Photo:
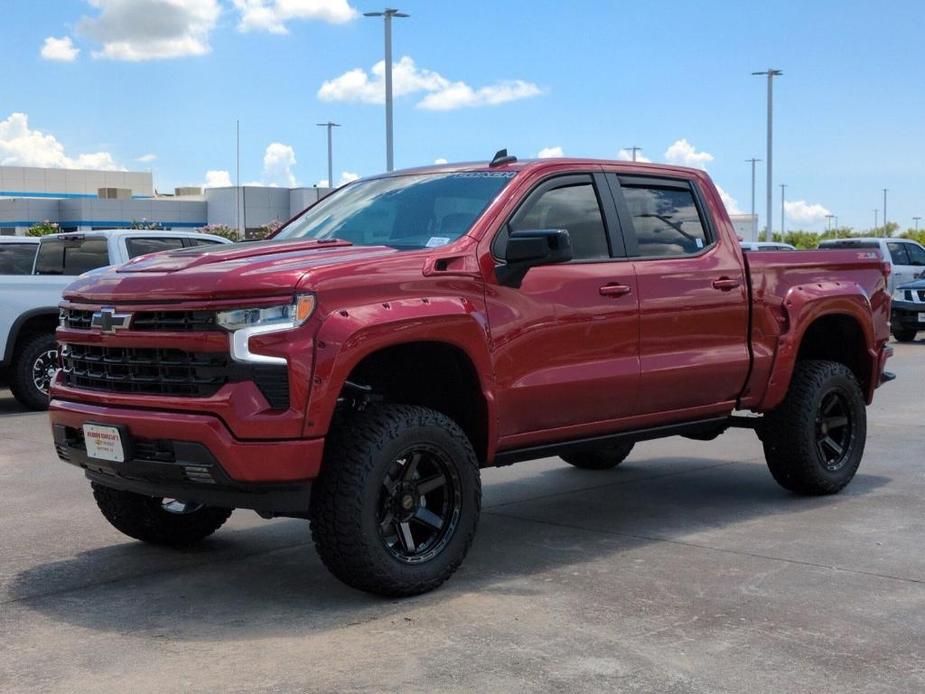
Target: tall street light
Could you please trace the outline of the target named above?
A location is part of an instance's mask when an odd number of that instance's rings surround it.
[[[394,167],[393,144],[393,115],[392,74],[392,51],[391,28],[393,17],[404,18],[411,16],[390,7],[381,12],[366,12],[363,16],[372,17],[384,17],[385,49],[385,95],[386,117],[386,145],[387,171],[392,172]]]
[[[887,197],[888,189],[883,187],[883,230],[883,236],[886,237],[888,232],[887,225],[888,221],[887,210]]]
[[[631,160],[636,163],[637,160],[637,152],[643,148],[637,146],[633,146],[628,148],[625,148],[625,150],[631,152]]]
[[[751,212],[753,224],[753,233],[756,240],[757,240],[758,230],[758,223],[755,206],[755,167],[756,163],[762,161],[760,158],[753,158],[744,161],[751,163]]]
[[[879,214],[879,210],[880,209],[876,208],[872,211],[874,211],[874,222],[873,233],[876,234],[876,229],[878,228],[879,224],[879,220],[878,216]]]
[[[831,231],[831,223],[835,216],[836,215],[830,214],[824,215],[827,220],[827,231]]]
[[[780,184],[781,194],[781,238],[782,242],[785,232],[785,217],[784,213],[785,209],[785,189],[787,186],[787,184]]]
[[[921,218],[920,216],[914,216],[913,219],[914,221],[915,231],[918,232],[919,226],[919,222]]]
[[[773,124],[772,120],[773,108],[773,77],[783,75],[782,70],[770,68],[765,71],[752,72],[753,75],[767,75],[767,143],[766,166],[767,172],[766,191],[767,213],[766,240],[771,240],[771,236],[773,227],[772,220],[773,213],[772,208],[773,189],[772,170],[772,140]]]
[[[330,121],[325,123],[317,123],[316,125],[320,127],[326,127],[327,131],[327,152],[328,182],[328,188],[334,188],[333,169],[332,131],[333,127],[339,127],[341,125]]]

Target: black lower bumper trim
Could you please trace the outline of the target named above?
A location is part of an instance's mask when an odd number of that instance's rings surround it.
[[[310,480],[282,483],[243,483],[230,479],[206,447],[198,443],[177,441],[158,442],[157,460],[151,453],[151,441],[140,445],[134,442],[126,447],[130,454],[148,456],[144,458],[131,457],[123,462],[112,462],[88,457],[82,441],[75,437],[75,431],[56,424],[53,428],[56,451],[62,460],[83,469],[88,479],[104,486],[154,497],[194,501],[211,506],[250,509],[266,514],[306,517],[309,506],[311,484]],[[171,455],[160,455],[162,449],[168,447]]]

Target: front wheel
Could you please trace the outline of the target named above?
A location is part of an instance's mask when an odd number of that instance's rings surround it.
[[[10,375],[10,387],[13,395],[23,405],[34,410],[47,410],[49,405],[49,389],[50,383],[58,367],[58,348],[53,334],[41,333],[28,338],[17,348]]]
[[[115,489],[92,483],[93,494],[97,504],[104,517],[117,529],[132,538],[153,544],[181,547],[196,543],[214,533],[231,515],[232,509],[211,507],[191,501],[152,497]]]
[[[894,328],[892,330],[893,337],[899,342],[903,343],[912,342],[915,340],[917,334],[917,330],[905,328]]]
[[[417,406],[386,405],[369,408],[341,419],[334,426],[328,441],[322,473],[313,485],[310,516],[313,540],[324,564],[339,580],[358,589],[385,596],[409,596],[426,592],[440,586],[460,565],[472,541],[480,511],[481,492],[478,461],[469,439],[457,424],[439,412]]]
[[[820,495],[837,493],[853,479],[861,460],[866,440],[866,413],[864,396],[856,378],[849,368],[840,363],[820,360],[806,360],[796,365],[788,392],[780,406],[766,415],[759,430],[768,466],[774,478],[783,487],[798,494]]]

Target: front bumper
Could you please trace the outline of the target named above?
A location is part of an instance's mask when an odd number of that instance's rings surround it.
[[[891,319],[891,326],[909,329],[925,330],[925,320],[920,320],[920,317],[925,317],[925,303],[921,303],[895,300],[892,302]]]
[[[103,406],[52,399],[49,410],[56,449],[61,459],[84,469],[89,479],[104,485],[148,495],[198,501],[212,505],[234,508],[247,508],[270,513],[303,514],[307,511],[310,483],[320,471],[324,445],[324,438],[244,441],[235,438],[219,418],[209,415],[153,411]],[[82,427],[85,422],[115,426],[123,432],[127,456],[124,462],[117,463],[89,458],[83,443]]]

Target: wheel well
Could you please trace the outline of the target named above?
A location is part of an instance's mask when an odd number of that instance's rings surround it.
[[[12,329],[7,348],[6,360],[11,361],[19,346],[26,340],[37,334],[46,333],[54,334],[59,321],[57,312],[43,312],[31,316]]]
[[[421,405],[443,413],[458,423],[468,437],[480,461],[484,462],[487,454],[488,424],[488,409],[475,368],[465,351],[448,344],[437,342],[416,342],[385,348],[367,356],[354,368],[348,379],[351,383],[371,387],[373,394],[393,403]]]
[[[849,367],[866,393],[869,387],[870,369],[867,360],[867,347],[863,332],[857,320],[850,316],[839,314],[820,317],[813,322],[804,334],[797,359],[821,359],[839,362]]]

